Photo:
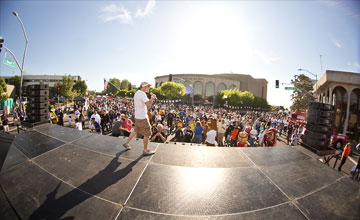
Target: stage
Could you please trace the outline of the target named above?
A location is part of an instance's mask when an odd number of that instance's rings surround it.
[[[0,181],[2,188],[0,195],[0,219],[165,219],[289,219],[360,219],[360,185],[341,173],[323,164],[314,157],[293,147],[245,148],[229,148],[150,143],[150,148],[156,151],[156,155],[142,157],[143,144],[141,139],[130,142],[132,150],[126,151],[122,146],[126,139],[99,135],[50,124],[46,124],[34,128],[29,131],[16,136],[10,148],[0,174]]]

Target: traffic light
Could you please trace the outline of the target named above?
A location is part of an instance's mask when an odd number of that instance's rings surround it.
[[[57,87],[57,94],[59,97],[60,93],[60,87]]]
[[[277,85],[274,87],[279,88],[279,80],[276,80],[275,84]]]
[[[3,44],[4,40],[2,36],[0,36],[0,52],[1,54],[1,49],[3,46]]]
[[[171,83],[172,79],[172,74],[169,74],[169,80]]]

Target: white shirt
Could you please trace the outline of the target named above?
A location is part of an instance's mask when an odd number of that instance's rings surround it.
[[[146,119],[147,117],[147,107],[145,103],[149,101],[149,100],[146,95],[146,93],[140,90],[139,90],[135,93],[134,97],[134,101],[135,115],[135,119]]]
[[[78,122],[77,124],[76,122],[75,129],[78,130],[82,130],[82,124]]]
[[[97,114],[92,114],[91,118],[90,116],[90,121],[93,117],[95,120],[95,121],[99,123],[100,126],[101,120],[101,119],[99,115]]]
[[[80,113],[79,110],[76,110],[75,113],[75,118],[79,118]]]
[[[264,133],[260,133],[259,136],[259,142],[262,143],[264,138]]]
[[[215,130],[211,130],[207,132],[207,135],[206,142],[210,144],[215,144],[215,139],[217,132]]]
[[[252,138],[256,138],[257,134],[257,130],[254,130],[254,129],[250,131],[250,134]]]

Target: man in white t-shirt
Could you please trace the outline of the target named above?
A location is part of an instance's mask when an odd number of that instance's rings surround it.
[[[135,121],[135,128],[126,141],[123,145],[127,150],[131,149],[129,143],[134,136],[138,133],[143,134],[144,136],[143,143],[144,141],[144,148],[143,155],[151,155],[155,153],[155,152],[150,149],[148,149],[148,145],[149,137],[151,134],[151,128],[148,117],[147,112],[147,107],[151,107],[153,102],[157,95],[153,94],[152,93],[150,101],[147,97],[145,93],[149,92],[149,87],[152,85],[146,82],[142,82],[140,86],[140,90],[137,91],[134,96]]]

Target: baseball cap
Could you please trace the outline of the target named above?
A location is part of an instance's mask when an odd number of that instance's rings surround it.
[[[143,82],[140,84],[140,88],[150,86],[152,85],[147,82]]]

